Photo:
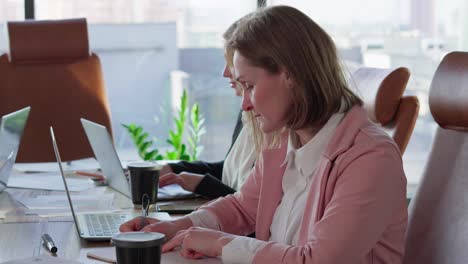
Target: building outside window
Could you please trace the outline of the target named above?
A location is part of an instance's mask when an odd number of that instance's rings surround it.
[[[333,38],[345,61],[350,71],[356,70],[356,66],[379,67],[408,67],[411,73],[406,93],[418,96],[421,106],[415,129],[405,153],[403,157],[405,170],[409,184],[415,184],[420,181],[431,145],[436,127],[429,110],[428,101],[428,94],[431,81],[437,67],[444,55],[451,51],[468,49],[467,31],[468,22],[465,15],[468,11],[468,3],[458,0],[388,0],[384,1],[362,0],[354,0],[350,1],[336,0],[323,1],[315,0],[269,0],[266,5],[278,5],[283,4],[293,6],[307,14],[326,30]]]

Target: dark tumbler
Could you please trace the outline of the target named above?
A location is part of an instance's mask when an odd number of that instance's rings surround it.
[[[162,166],[151,162],[136,162],[127,164],[130,175],[130,186],[133,205],[142,206],[142,198],[144,194],[148,195],[150,199],[150,204],[155,204],[157,201],[157,197],[159,176],[159,172]]]
[[[111,242],[116,248],[116,256],[117,264],[161,264],[161,247],[165,240],[165,235],[160,233],[152,232],[128,232],[126,233],[120,233],[113,236]]]

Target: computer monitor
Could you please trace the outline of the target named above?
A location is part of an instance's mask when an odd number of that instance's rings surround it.
[[[23,133],[30,111],[30,107],[27,107],[9,114],[3,116],[0,121],[0,192],[4,190],[7,186],[11,171],[15,162],[18,150]]]

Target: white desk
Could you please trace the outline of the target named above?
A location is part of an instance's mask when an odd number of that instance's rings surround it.
[[[31,257],[43,254],[50,254],[42,245],[41,234],[45,232],[51,235],[58,248],[58,257],[80,261],[82,263],[106,263],[101,261],[92,259],[86,257],[87,252],[97,248],[110,247],[110,242],[88,242],[79,238],[73,221],[42,221],[37,217],[24,215],[24,207],[11,197],[16,192],[39,192],[43,195],[44,191],[14,189],[9,188],[0,194],[0,212],[6,210],[13,210],[16,221],[24,221],[17,223],[4,223],[8,221],[0,220],[0,263],[11,260]],[[130,202],[128,198],[116,192],[113,205],[127,207]],[[192,263],[192,261],[181,259],[185,263]],[[203,263],[208,261],[201,260],[196,263]],[[113,192],[113,190],[109,189],[105,191]],[[207,262],[213,263],[213,260]]]

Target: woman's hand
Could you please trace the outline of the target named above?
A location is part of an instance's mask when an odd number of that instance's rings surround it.
[[[166,241],[168,241],[176,235],[178,231],[186,229],[192,227],[192,222],[188,217],[184,217],[176,220],[168,221],[161,221],[156,219],[150,218],[145,219],[149,224],[141,228],[142,217],[137,217],[133,219],[122,224],[119,228],[121,232],[130,232],[134,231],[151,232],[156,232],[164,234],[166,237]]]
[[[166,164],[166,165],[163,166],[159,172],[160,177],[161,176],[166,174],[171,173],[173,172],[171,167],[170,166]]]
[[[170,173],[163,175],[159,178],[159,187],[163,187],[172,184],[176,184],[180,185],[183,189],[192,192],[194,192],[196,188],[204,177],[204,175],[185,172],[179,173],[181,174]]]
[[[122,224],[119,228],[120,232],[130,232],[139,231],[141,230],[148,225],[152,225],[161,221],[156,219],[146,217],[144,218],[140,216],[126,222]]]
[[[186,230],[179,231],[174,238],[163,245],[162,250],[163,253],[171,251],[177,247],[181,247],[180,254],[184,257],[192,259],[197,259],[205,257],[216,257],[221,255],[223,247],[235,238],[236,236],[215,230],[197,227],[192,227]]]

